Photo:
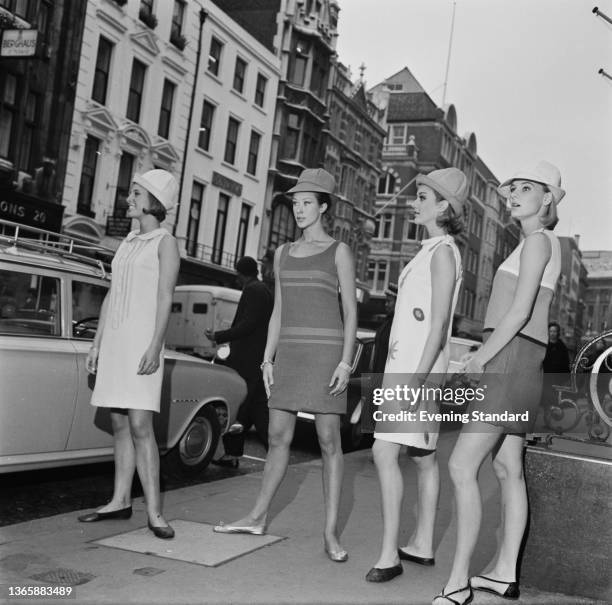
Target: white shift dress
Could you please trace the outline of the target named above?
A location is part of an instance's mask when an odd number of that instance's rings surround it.
[[[138,231],[131,231],[118,248],[112,263],[112,277],[106,318],[100,345],[96,382],[91,401],[93,406],[149,410],[159,412],[163,371],[163,347],[160,357],[160,366],[155,373],[148,375],[137,375],[138,366],[153,337],[156,317],[159,274],[158,248],[163,237],[171,235],[165,229],[159,228],[141,235]]]
[[[394,317],[390,333],[388,354],[382,388],[394,388],[404,385],[418,368],[431,326],[432,287],[431,280],[431,263],[435,250],[441,245],[448,245],[453,252],[456,266],[456,278],[452,301],[446,344],[435,361],[430,372],[430,377],[435,374],[439,377],[447,373],[449,361],[449,340],[452,328],[452,320],[462,279],[462,268],[460,254],[452,236],[444,235],[423,240],[421,248],[415,257],[406,265],[399,278],[397,298]],[[432,450],[436,448],[439,429],[439,422],[420,422],[417,406],[402,405],[397,401],[385,401],[380,407],[381,412],[390,413],[397,412],[402,408],[416,413],[416,420],[396,421],[377,424],[377,428],[392,428],[393,432],[374,432],[374,438],[419,448]]]

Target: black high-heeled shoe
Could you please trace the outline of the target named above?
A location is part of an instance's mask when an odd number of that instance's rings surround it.
[[[490,593],[508,600],[517,600],[520,595],[519,584],[515,581],[512,582],[496,580],[485,576],[478,575],[470,578],[470,584],[474,590],[477,590]],[[475,579],[480,579],[497,584],[503,585],[507,585],[506,589],[503,592],[492,587],[473,585],[472,582]]]
[[[175,532],[171,526],[169,525],[157,527],[151,524],[150,520],[148,520],[148,527],[153,533],[157,538],[164,539],[171,539],[175,537]]]
[[[472,602],[474,597],[471,585],[469,583],[466,586],[451,592],[445,594],[443,587],[441,594],[434,596],[434,602],[439,599],[443,599],[447,601],[453,605],[467,605]],[[451,598],[451,596],[467,590],[468,590],[469,592],[467,597],[464,601],[460,602],[458,600]]]
[[[211,461],[214,465],[222,467],[237,469],[239,466],[239,458],[231,457],[225,455],[220,458],[216,460]]]

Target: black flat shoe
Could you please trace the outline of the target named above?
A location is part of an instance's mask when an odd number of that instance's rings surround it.
[[[434,558],[425,558],[414,555],[409,554],[402,550],[402,548],[398,548],[398,554],[400,559],[416,563],[420,565],[427,566],[432,566],[436,563]]]
[[[403,573],[403,567],[400,563],[394,566],[385,568],[378,568],[374,567],[370,569],[365,578],[369,582],[374,582],[378,583],[390,581],[394,578]]]
[[[490,593],[505,599],[512,600],[518,600],[520,593],[518,582],[499,581],[485,576],[478,576],[480,575],[470,578],[470,584],[474,590],[477,590]],[[472,584],[472,581],[479,578],[492,583],[503,585],[507,585],[506,589],[502,592],[490,587],[478,586]]]
[[[469,584],[464,587],[459,589],[445,594],[443,589],[441,593],[434,598],[434,604],[439,599],[443,599],[453,605],[467,605],[472,602],[474,597],[471,585]],[[455,599],[451,598],[451,596],[467,590],[469,591],[467,598],[463,601],[459,601]]]
[[[239,466],[239,458],[222,457],[218,459],[210,461],[215,465],[222,467],[237,469]]]
[[[172,527],[169,525],[158,527],[152,525],[150,521],[148,521],[148,527],[153,533],[157,538],[164,539],[171,539],[175,537],[175,533]]]
[[[109,512],[94,512],[85,514],[78,517],[79,522],[88,523],[109,520],[122,520],[129,519],[132,515],[132,506],[127,506],[129,507]]]

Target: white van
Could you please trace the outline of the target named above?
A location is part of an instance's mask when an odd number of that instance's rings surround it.
[[[227,329],[231,326],[241,294],[239,290],[219,286],[205,285],[182,285],[175,288],[166,338],[166,347],[210,359],[215,356],[216,349],[204,333],[207,328],[215,331]]]

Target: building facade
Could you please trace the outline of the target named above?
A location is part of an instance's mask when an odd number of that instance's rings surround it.
[[[75,84],[78,78],[79,56],[84,28],[86,3],[57,0],[0,0],[0,28],[5,35],[0,65],[0,218],[56,231],[61,230],[63,214],[62,193],[69,152],[70,134],[75,98]],[[7,48],[9,36],[14,45],[14,50]],[[31,54],[25,49],[30,42]]]
[[[585,295],[585,305],[583,322],[585,329],[583,340],[587,340],[604,331],[612,329],[612,250],[596,250],[594,251],[583,251],[582,259],[587,272],[587,287]]]
[[[66,211],[64,230],[115,248],[131,228],[131,220],[125,217],[132,175],[156,168],[165,169],[180,177],[194,69],[198,25],[195,10],[180,0],[154,3],[150,0],[90,0],[87,4],[85,27],[63,198]],[[172,230],[176,221],[176,212],[171,212],[165,225]]]
[[[193,115],[185,162],[181,202],[176,232],[182,252],[186,255],[181,280],[188,283],[209,282],[225,283],[229,274],[233,275],[235,260],[245,255],[258,258],[260,234],[263,222],[272,134],[280,69],[280,59],[213,3],[205,3],[206,19],[203,30],[201,58],[195,86]]]
[[[424,231],[411,220],[409,202],[416,197],[416,175],[455,165],[465,173],[470,184],[468,200],[465,206],[465,230],[456,239],[463,258],[464,276],[454,323],[454,330],[457,334],[480,338],[493,276],[501,261],[519,242],[519,229],[511,220],[504,202],[496,191],[499,182],[477,153],[477,142],[474,132],[461,137],[457,132],[457,115],[454,105],[439,108],[408,69],[404,68],[370,90],[375,103],[386,108],[387,137],[383,150],[383,174],[379,182],[376,206],[377,227],[368,264],[368,282],[372,289],[372,313],[382,311],[383,293],[389,282],[396,282],[403,268],[416,254]]]

